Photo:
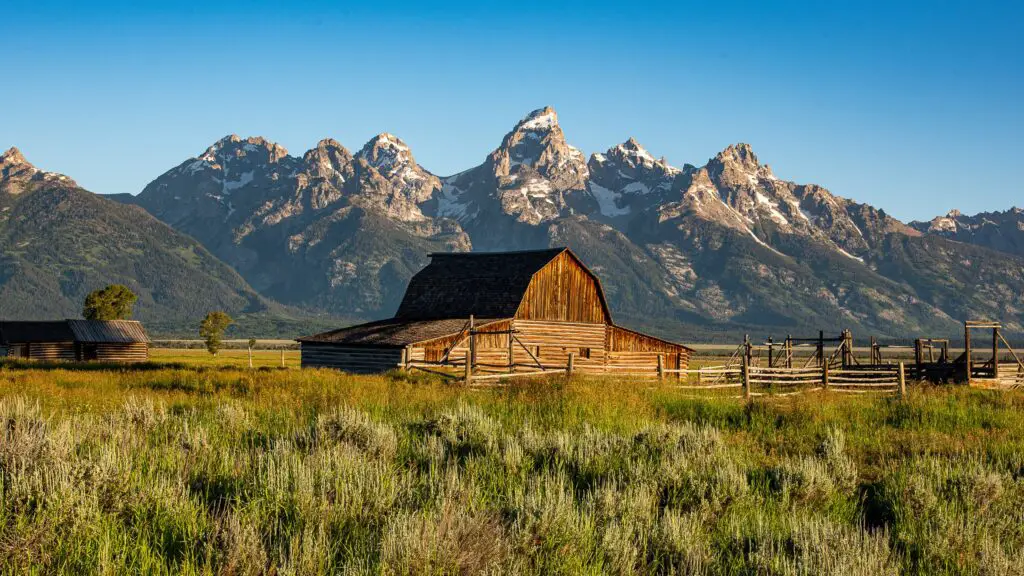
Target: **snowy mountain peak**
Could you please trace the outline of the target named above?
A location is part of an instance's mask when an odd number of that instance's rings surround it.
[[[679,173],[680,170],[667,164],[666,160],[656,158],[651,154],[634,138],[630,137],[627,141],[608,150],[606,156],[614,159],[630,168],[645,168],[647,169],[660,168],[662,172],[672,175]],[[594,155],[598,157],[598,161],[603,161],[605,155]]]
[[[22,167],[26,166],[34,168],[31,164],[29,164],[19,149],[15,147],[12,147],[0,155],[0,166],[5,170],[17,166]]]
[[[404,176],[416,176],[420,170],[417,165],[409,147],[400,138],[388,133],[382,133],[369,140],[356,155],[356,158],[364,160],[368,164],[377,169],[384,177],[390,177],[398,174]]]
[[[515,130],[540,131],[548,131],[558,126],[558,121],[557,112],[550,105],[533,111],[529,114],[516,125]]]
[[[75,185],[73,180],[64,175],[40,170],[26,160],[18,148],[12,147],[0,156],[0,192],[12,193],[18,193],[24,190],[26,185],[31,182],[45,182]]]
[[[725,163],[729,163],[738,164],[747,169],[756,170],[760,167],[760,163],[756,155],[749,144],[743,143],[729,146],[716,156],[716,160]]]
[[[234,134],[222,138],[206,149],[198,160],[213,164],[218,164],[238,158],[254,155],[259,161],[271,163],[275,163],[288,156],[288,152],[283,146],[260,137],[250,137],[243,139]]]

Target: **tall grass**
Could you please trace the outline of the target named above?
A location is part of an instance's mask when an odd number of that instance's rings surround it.
[[[183,368],[144,371],[0,369],[0,568],[4,573],[303,574],[639,574],[1024,574],[1024,395],[957,389],[915,389],[907,399],[818,396],[747,404],[726,398],[687,399],[649,382],[556,379],[497,390],[467,390],[407,374],[358,378],[327,371],[257,371]]]

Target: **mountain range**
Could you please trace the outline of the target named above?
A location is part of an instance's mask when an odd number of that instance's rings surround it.
[[[100,197],[79,189],[69,178],[38,171],[12,149],[0,161],[0,224],[5,257],[0,263],[0,296],[29,294],[34,283],[47,286],[47,299],[64,313],[102,278],[120,279],[144,292],[139,309],[172,325],[175,317],[216,306],[251,314],[359,318],[387,317],[396,309],[407,281],[436,251],[513,250],[568,245],[601,276],[611,307],[620,322],[684,340],[738,332],[790,333],[848,328],[866,336],[955,335],[963,318],[999,318],[1010,331],[1024,332],[1024,215],[1019,209],[967,217],[955,212],[928,222],[903,223],[877,208],[834,195],[822,186],[780,180],[745,143],[729,147],[701,165],[671,166],[632,138],[590,157],[569,144],[553,108],[542,108],[522,118],[480,164],[452,176],[437,176],[417,163],[408,145],[393,134],[379,134],[354,153],[329,138],[299,157],[265,138],[228,136],[159,176],[136,196]],[[191,279],[205,296],[182,302],[165,289],[178,275]],[[59,237],[92,237],[101,249],[60,245]],[[49,203],[71,203],[65,218],[54,221]],[[51,309],[28,305],[12,309],[23,315]],[[134,246],[110,241],[119,234],[136,238]],[[160,250],[137,246],[158,241]],[[44,232],[58,243],[39,241]]]

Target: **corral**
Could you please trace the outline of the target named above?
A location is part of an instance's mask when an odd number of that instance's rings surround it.
[[[351,372],[380,372],[396,368],[463,371],[470,378],[504,377],[510,374],[536,374],[570,370],[586,373],[658,373],[659,368],[686,369],[692,350],[685,346],[614,325],[599,278],[565,247],[545,250],[496,253],[431,253],[431,263],[412,278],[395,317],[301,338],[302,366],[339,368]]]

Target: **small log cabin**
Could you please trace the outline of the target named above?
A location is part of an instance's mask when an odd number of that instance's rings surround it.
[[[297,339],[301,345],[301,360],[303,367],[330,367],[357,373],[376,373],[418,362],[446,364],[463,363],[469,349],[469,318],[473,316],[474,342],[473,366],[519,368],[565,366],[571,352],[575,371],[587,373],[626,371],[656,374],[659,355],[666,369],[686,368],[692,350],[685,346],[614,325],[599,278],[567,247],[543,250],[495,253],[434,253],[428,266],[413,276],[395,317]]]
[[[138,321],[120,320],[109,321],[89,320],[62,320],[58,321],[0,321],[0,357],[19,358],[46,361],[91,361],[114,362],[141,362],[149,359],[149,340],[142,325]]]

